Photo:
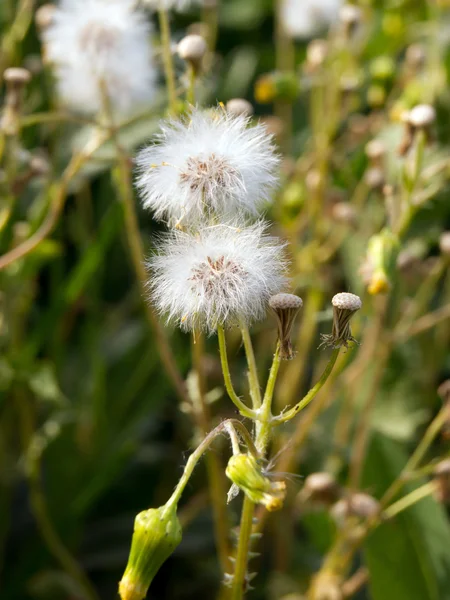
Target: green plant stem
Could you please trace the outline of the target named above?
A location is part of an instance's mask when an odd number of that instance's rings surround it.
[[[214,520],[214,525],[216,544],[220,563],[223,573],[227,572],[229,564],[229,551],[228,534],[229,528],[226,504],[226,494],[223,471],[220,461],[217,455],[210,453],[205,456],[205,460],[208,476],[209,487]],[[194,332],[193,337],[193,358],[198,380],[199,402],[199,410],[195,412],[199,427],[204,435],[211,429],[211,414],[207,403],[206,396],[207,391],[203,365],[204,353],[204,339],[202,334],[198,332]]]
[[[248,367],[248,374],[250,393],[253,404],[255,410],[261,407],[262,400],[257,368],[252,341],[248,327],[245,323],[241,323],[241,329],[242,337],[244,345]]]
[[[312,401],[328,379],[332,371],[338,357],[341,348],[335,348],[333,351],[326,367],[322,375],[316,384],[297,405],[275,417],[273,417],[272,422],[275,426],[286,422],[292,419]]]
[[[189,64],[187,73],[188,77],[188,86],[187,90],[186,95],[187,102],[191,105],[195,105],[195,94],[196,76],[195,69]]]
[[[264,454],[270,441],[271,431],[273,426],[272,405],[273,395],[281,361],[280,350],[280,343],[278,342],[271,368],[261,408],[259,412],[260,416],[257,423],[256,436],[256,445],[259,451]]]
[[[399,476],[391,485],[382,497],[381,502],[382,506],[386,506],[397,494],[401,489],[405,483],[408,473],[415,471],[438,434],[449,417],[449,409],[448,405],[444,404],[427,429],[421,441],[401,472]]]
[[[239,539],[233,579],[233,585],[231,595],[231,600],[241,600],[244,596],[246,584],[246,575],[248,558],[253,524],[254,504],[246,495],[244,498],[239,533]]]
[[[225,333],[222,326],[218,326],[218,334],[219,348],[221,363],[225,386],[229,397],[238,409],[241,415],[256,421],[258,415],[256,412],[245,405],[237,395],[233,387],[228,361]]]
[[[253,524],[253,517],[255,505],[245,496],[243,505],[239,532],[239,536],[232,587],[231,600],[241,600],[244,594],[246,585],[245,579],[246,575]],[[256,425],[256,447],[259,454],[264,457],[267,451],[267,447],[270,441],[272,425],[272,414],[271,410],[274,391],[281,360],[280,353],[280,344],[278,343],[272,364],[261,408],[258,410],[259,418]]]
[[[119,192],[124,210],[125,230],[132,261],[139,285],[142,299],[146,298],[148,276],[145,266],[145,254],[134,202],[132,184],[131,161],[120,144],[114,122],[110,103],[105,86],[99,83],[103,92],[104,110],[108,123],[110,134],[116,150],[120,177]],[[150,303],[144,301],[144,306],[149,323],[156,339],[156,343],[161,361],[168,376],[174,387],[180,402],[190,402],[183,378],[179,371],[165,332]]]
[[[404,510],[415,504],[419,501],[433,494],[436,489],[436,481],[430,481],[416,489],[388,507],[383,511],[383,516],[388,519],[392,518]]]
[[[168,94],[169,108],[169,112],[173,115],[175,115],[177,111],[177,101],[175,75],[171,47],[171,37],[169,17],[168,11],[161,7],[158,12],[161,35],[161,41],[166,82]]]
[[[54,557],[60,564],[63,569],[77,582],[84,593],[84,597],[89,600],[99,600],[99,597],[89,580],[74,558],[64,544],[56,531],[50,518],[44,494],[42,488],[41,477],[39,471],[39,465],[34,463],[33,474],[29,477],[30,493],[30,500],[36,522],[40,532],[49,550]]]
[[[221,423],[209,433],[190,456],[187,462],[182,475],[173,493],[167,502],[165,506],[170,509],[177,505],[186,486],[198,462],[204,453],[209,447],[215,438],[227,431],[227,426],[232,425],[239,433],[243,438],[249,452],[259,459],[259,455],[249,433],[243,424],[239,421],[235,419],[227,419]]]
[[[91,156],[102,144],[105,140],[103,136],[98,136],[90,141],[82,151],[73,156],[70,162],[65,170],[59,183],[55,184],[52,189],[53,197],[49,211],[39,228],[35,231],[31,237],[2,256],[0,258],[0,271],[9,266],[9,265],[33,251],[53,230],[63,209],[68,194],[68,190],[70,183]]]

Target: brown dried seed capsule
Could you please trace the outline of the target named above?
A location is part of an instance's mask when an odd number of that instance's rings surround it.
[[[302,299],[296,295],[284,293],[281,293],[270,297],[269,304],[276,316],[278,325],[278,335],[280,346],[280,355],[283,360],[291,360],[294,356],[291,340],[291,334],[296,315],[303,305]]]
[[[371,167],[365,172],[364,179],[368,187],[374,190],[378,190],[382,189],[385,183],[385,177],[383,169],[376,167]]]
[[[366,520],[376,516],[379,513],[380,507],[378,500],[365,493],[358,492],[347,498],[344,498],[338,501],[331,509],[331,513],[338,526],[344,525],[346,520],[349,518],[355,517],[362,520]]]
[[[381,140],[377,139],[373,139],[366,144],[365,148],[365,152],[367,156],[370,160],[378,161],[385,156],[386,152],[386,146]]]
[[[339,486],[335,479],[331,474],[324,472],[319,472],[309,475],[306,479],[301,494],[301,499],[311,501],[312,503],[316,503],[329,505],[336,501],[339,494]]]
[[[244,116],[249,117],[253,115],[254,109],[251,103],[244,99],[240,98],[235,98],[227,101],[226,108],[227,112],[235,116]]]
[[[5,70],[3,76],[4,81],[8,84],[20,87],[28,83],[31,79],[31,73],[26,69],[18,67],[12,67]]]
[[[353,205],[347,202],[338,202],[333,205],[332,210],[332,215],[334,219],[342,223],[351,224],[349,225],[355,224],[357,215],[355,209]]]
[[[342,346],[347,347],[350,341],[357,342],[352,336],[349,322],[355,312],[361,308],[362,304],[361,299],[355,294],[343,292],[337,294],[332,298],[333,314],[332,334],[321,334],[322,341],[321,346],[330,346],[333,348],[338,348]]]
[[[442,233],[439,240],[439,245],[441,253],[449,257],[450,253],[450,231],[446,232]]]
[[[419,69],[424,66],[426,56],[425,51],[422,45],[418,44],[411,44],[407,49],[405,55],[405,60],[408,66],[414,69]]]

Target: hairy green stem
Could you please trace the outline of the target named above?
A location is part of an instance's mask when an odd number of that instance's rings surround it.
[[[257,369],[253,346],[248,326],[244,323],[241,323],[241,329],[242,337],[244,345],[248,367],[248,374],[250,394],[253,404],[253,408],[256,409],[260,408],[262,402],[261,393]]]
[[[229,397],[238,409],[241,415],[251,419],[256,420],[257,416],[256,412],[245,405],[237,395],[233,387],[229,366],[226,345],[225,330],[224,332],[223,326],[218,326],[218,338],[221,363],[225,386]]]
[[[245,594],[246,588],[246,578],[248,557],[250,548],[251,537],[253,524],[254,504],[246,495],[244,499],[240,524],[238,548],[236,558],[231,597],[231,600],[241,600]]]
[[[278,425],[286,422],[292,419],[312,401],[328,379],[332,371],[338,357],[341,348],[335,348],[333,351],[326,367],[322,375],[316,384],[306,395],[300,402],[290,409],[273,418],[272,421],[273,425]]]

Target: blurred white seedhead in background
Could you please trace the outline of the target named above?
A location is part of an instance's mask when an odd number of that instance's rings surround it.
[[[46,60],[54,65],[58,91],[61,101],[70,108],[80,112],[95,113],[102,109],[104,100],[102,95],[107,94],[112,109],[117,112],[126,113],[145,103],[151,102],[155,94],[157,73],[154,65],[150,43],[151,26],[143,13],[135,7],[135,2],[131,0],[62,0],[52,15],[51,23],[42,31]]]
[[[199,5],[203,4],[203,0],[141,0],[142,4],[154,10],[161,10],[159,9],[168,10],[173,9],[179,11],[187,10],[194,5]]]
[[[196,225],[206,219],[218,217],[228,219],[240,213],[254,217],[258,216],[271,197],[271,192],[278,182],[276,173],[279,162],[272,139],[263,125],[249,126],[249,119],[243,116],[235,116],[221,108],[204,111],[195,109],[186,119],[163,122],[155,143],[144,149],[136,156],[139,172],[138,187],[142,195],[144,207],[152,209],[156,219],[165,219],[172,225],[182,224],[188,226]]]
[[[157,255],[150,259],[148,265],[151,275],[149,286],[152,301],[161,314],[185,330],[200,329],[213,333],[219,325],[230,325],[243,321],[248,324],[263,318],[266,314],[269,298],[280,291],[286,284],[286,263],[284,255],[284,244],[277,238],[269,236],[266,232],[267,224],[262,221],[247,227],[235,223],[202,227],[196,235],[176,230],[166,235],[161,244]]]
[[[343,1],[341,0],[282,0],[280,18],[285,31],[291,38],[306,39],[311,38],[337,21]]]

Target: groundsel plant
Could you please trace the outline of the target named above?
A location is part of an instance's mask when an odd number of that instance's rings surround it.
[[[226,475],[232,484],[229,494],[218,502],[232,501],[240,491],[244,497],[239,537],[231,572],[224,572],[224,584],[231,589],[230,598],[240,600],[250,587],[247,570],[256,504],[270,511],[281,509],[286,493],[286,483],[267,469],[267,456],[274,428],[292,419],[312,401],[329,377],[342,346],[353,340],[348,323],[362,303],[356,295],[344,294],[344,300],[353,300],[345,315],[335,308],[333,330],[331,335],[333,351],[321,378],[301,401],[277,414],[272,413],[272,402],[281,361],[294,359],[291,335],[295,317],[304,304],[298,296],[288,293],[286,245],[268,233],[268,223],[261,219],[260,213],[277,181],[274,172],[278,162],[271,137],[261,125],[252,125],[247,117],[231,115],[219,107],[205,112],[195,109],[183,119],[164,122],[156,143],[141,151],[137,159],[139,173],[138,184],[145,207],[151,208],[157,218],[164,218],[175,228],[162,235],[156,252],[147,262],[149,276],[148,299],[167,321],[193,333],[194,362],[199,384],[199,395],[205,394],[201,371],[201,333],[217,334],[221,365],[227,394],[240,415],[253,422],[250,430],[240,421],[225,421],[208,434],[189,459],[172,496],[164,506],[141,513],[136,519],[131,551],[127,567],[119,587],[122,600],[143,600],[156,572],[180,542],[182,533],[177,514],[178,501],[197,462],[216,437],[225,434],[229,435],[233,454],[227,465]],[[248,326],[265,317],[270,307],[278,322],[278,341],[264,394],[263,395]],[[244,402],[235,391],[229,367],[225,329],[240,327],[248,364],[251,403]],[[248,217],[260,217],[254,223],[248,222]]]
[[[153,60],[150,36],[152,28],[144,13],[136,7],[132,0],[62,0],[53,14],[49,25],[42,33],[45,46],[46,58],[54,67],[60,101],[75,111],[87,113],[96,113],[104,107],[104,94],[108,96],[108,102],[116,112],[125,113],[133,110],[141,105],[150,103],[155,96],[157,72]]]
[[[195,226],[200,223],[218,218],[228,220],[238,213],[253,217],[257,217],[271,198],[271,194],[278,181],[275,173],[279,163],[272,139],[263,125],[250,126],[248,117],[230,114],[221,107],[204,111],[196,108],[184,119],[164,122],[155,142],[140,152],[136,158],[139,171],[138,187],[142,195],[144,206],[152,210],[156,219],[163,219],[172,225]]]

